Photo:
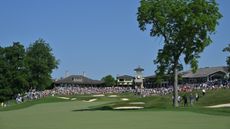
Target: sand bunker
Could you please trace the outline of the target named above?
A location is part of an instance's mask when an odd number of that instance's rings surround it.
[[[75,98],[71,98],[72,101],[77,99]]]
[[[96,95],[92,95],[95,97],[102,97],[106,95],[103,94],[100,94]]]
[[[56,97],[62,99],[69,100],[71,98],[65,97]]]
[[[91,99],[87,101],[85,100],[82,101],[84,102],[93,102],[97,100],[98,99]]]
[[[122,101],[128,101],[130,99],[126,98],[121,98]]]
[[[139,105],[145,104],[145,102],[131,102],[128,104]]]
[[[230,103],[226,104],[222,104],[210,106],[207,106],[207,108],[217,108],[226,107],[230,107]]]
[[[107,97],[119,97],[116,95],[110,95]]]
[[[119,107],[113,108],[117,110],[126,109],[143,109],[145,107],[132,106],[128,106],[126,107]]]

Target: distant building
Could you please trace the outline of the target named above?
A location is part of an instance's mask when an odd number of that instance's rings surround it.
[[[179,84],[191,84],[204,83],[212,81],[220,81],[224,80],[229,77],[228,76],[229,72],[228,71],[228,67],[224,66],[219,66],[221,67],[210,67],[200,68],[194,73],[190,70],[182,72],[179,73]],[[152,76],[148,76],[144,78],[144,87],[148,88],[161,87],[166,87],[173,84],[172,80],[165,79],[161,81],[163,82],[157,83],[156,80],[156,76],[154,75]]]
[[[228,67],[224,66],[219,66],[221,67],[210,67],[200,68],[194,73],[190,70],[182,72],[179,73],[179,84],[195,84],[209,82],[226,80],[229,76]],[[170,77],[168,77],[164,79],[160,81],[162,82],[157,82],[157,79],[155,75],[143,77],[143,73],[141,73],[145,70],[139,66],[139,67],[133,70],[136,72],[134,77],[129,75],[117,76],[116,80],[117,82],[117,86],[127,86],[134,87],[136,86],[141,88],[145,87],[146,88],[165,87],[173,85],[173,81],[168,79]],[[72,75],[65,78],[58,80],[54,82],[54,86],[70,86],[95,87],[104,86],[104,81],[94,80],[81,75]]]
[[[144,77],[143,84],[145,88],[149,88],[162,87],[166,87],[172,85],[173,85],[172,81],[171,81],[167,79],[163,79],[159,82],[157,82],[157,80],[156,75],[151,75],[153,76],[148,76]]]
[[[121,76],[119,76],[115,79],[117,79],[117,86],[133,86],[134,78],[133,76],[125,75]]]
[[[95,80],[89,78],[81,75],[72,75],[70,76],[69,76],[65,78],[58,80],[54,82],[54,86],[63,86],[61,87],[68,86],[74,86],[89,87],[96,87],[103,86],[104,84],[104,82],[103,81]]]
[[[143,73],[141,73],[145,70],[139,66],[138,68],[134,69],[135,73],[135,76],[134,77],[129,75],[118,76],[117,79],[117,86],[126,86],[137,87],[142,88],[144,87],[143,82],[144,77],[143,79]]]
[[[198,69],[194,74],[190,69],[189,71],[181,72],[182,79],[182,83],[194,84],[195,83],[202,83],[210,81],[225,80],[228,76],[228,67],[224,66],[219,66],[221,67],[207,67]]]

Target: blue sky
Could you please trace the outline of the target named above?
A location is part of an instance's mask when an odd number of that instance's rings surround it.
[[[153,61],[156,57],[158,49],[161,47],[162,39],[150,37],[148,32],[143,32],[139,30],[136,18],[137,9],[139,5],[139,0],[55,0],[4,0],[0,1],[0,45],[4,47],[7,46],[12,45],[12,42],[17,41],[21,42],[26,47],[39,38],[45,39],[50,45],[56,58],[60,60],[59,68],[52,73],[53,78],[58,78],[63,76],[67,70],[69,74],[81,74],[85,72],[87,76],[95,79],[99,79],[111,73],[113,76],[126,74],[133,75],[134,73],[133,69],[139,65],[145,69],[144,74],[145,76],[154,74],[156,67],[153,63]],[[199,61],[199,67],[216,66],[222,66],[226,64],[224,59],[230,54],[222,52],[222,49],[230,43],[230,8],[229,10],[230,0],[217,0],[220,6],[220,10],[223,16],[223,17],[219,22],[216,33],[212,37],[213,43],[204,50]],[[189,69],[189,65],[185,65],[183,69]]]

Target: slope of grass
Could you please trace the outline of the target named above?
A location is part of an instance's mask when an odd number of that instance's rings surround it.
[[[114,98],[109,97],[108,98],[109,94],[103,97],[95,97],[91,95],[81,95],[67,96],[65,97],[73,98],[77,98],[78,101],[94,99],[96,98],[98,102],[104,102],[103,104],[90,106],[91,111],[92,110],[111,110],[115,107],[126,106],[143,106],[145,111],[148,110],[157,110],[157,111],[161,110],[182,111],[190,111],[199,113],[203,113],[215,115],[230,115],[230,108],[220,108],[212,109],[204,108],[205,106],[212,105],[227,103],[230,103],[230,89],[218,89],[220,90],[215,90],[207,91],[206,95],[200,97],[199,101],[195,103],[193,107],[186,107],[180,106],[180,108],[173,108],[172,103],[171,95],[163,96],[153,96],[149,97],[141,98],[132,94],[127,93],[125,94],[119,94],[118,97],[114,97]],[[44,103],[59,102],[64,102],[69,101],[71,100],[66,100],[60,99],[56,97],[48,97],[46,98],[45,98],[33,101],[29,101],[25,103],[19,104],[15,104],[6,108],[0,108],[0,111],[6,111],[11,110],[20,109],[32,106],[33,105]],[[146,104],[141,105],[129,104],[132,102],[143,102]],[[130,100],[128,101],[121,101],[121,98],[127,98]],[[183,96],[184,93],[179,93]],[[188,94],[188,95],[191,93],[185,93]]]
[[[45,97],[47,98],[42,98],[37,100],[33,100],[27,101],[23,103],[19,104],[15,104],[17,103],[13,100],[12,100],[8,102],[8,106],[4,108],[0,108],[0,111],[7,111],[21,109],[25,108],[38,104],[48,103],[63,102],[68,100],[65,100],[54,97]]]
[[[0,111],[7,111],[21,109],[29,107],[35,105],[39,104],[48,103],[64,102],[71,101],[71,98],[77,98],[75,99],[78,101],[87,101],[91,99],[97,99],[97,101],[105,102],[109,103],[112,102],[116,102],[120,101],[122,97],[126,97],[135,98],[137,97],[132,94],[128,93],[123,93],[125,94],[119,94],[118,97],[107,97],[111,95],[112,94],[108,94],[103,97],[96,97],[92,95],[76,95],[66,96],[62,96],[60,97],[65,97],[70,98],[69,100],[62,99],[58,98],[59,96],[51,96],[43,98],[36,100],[30,100],[23,103],[19,104],[16,103],[15,100],[8,101],[7,103],[8,106],[4,108],[0,107]]]
[[[217,90],[212,90],[207,92],[205,95],[206,96],[201,96],[201,97],[197,104],[199,106],[205,106],[216,105],[221,104],[230,103],[230,89],[215,89]]]
[[[154,96],[142,98],[136,98],[138,97],[133,98],[131,97],[129,101],[122,101],[114,102],[107,104],[102,105],[94,107],[90,107],[93,109],[98,110],[111,110],[116,107],[133,106],[142,106],[144,107],[144,111],[154,110],[155,111],[163,110],[178,111],[189,111],[214,115],[221,115],[230,116],[230,108],[213,108],[215,109],[206,108],[206,106],[211,105],[215,105],[219,104],[230,103],[230,89],[221,89],[217,90],[212,90],[207,92],[205,96],[201,96],[198,102],[195,102],[193,106],[183,107],[183,101],[181,104],[179,108],[175,108],[172,106],[172,102],[171,95],[163,96]],[[146,104],[142,105],[138,105],[130,104],[132,102],[143,102]],[[181,95],[186,94],[187,94],[188,97],[190,93],[180,93]]]
[[[95,97],[88,95],[83,95],[69,96],[69,98],[77,98],[76,101],[65,100],[54,97],[49,97],[42,99],[28,102],[21,104],[13,105],[4,109],[7,112],[0,112],[0,129],[65,129],[80,128],[89,129],[140,129],[144,128],[148,129],[152,128],[167,129],[171,128],[182,129],[229,129],[230,125],[230,108],[209,109],[204,107],[209,102],[215,105],[216,104],[229,102],[228,98],[230,94],[229,91],[216,90],[218,91],[210,91],[196,103],[194,107],[188,107],[172,108],[171,95],[165,96],[156,96],[141,98],[131,94],[122,94],[115,98],[111,98],[107,95],[104,97]],[[112,110],[112,107],[130,105],[130,102],[145,102],[144,106],[145,110],[118,111]],[[84,102],[81,100],[88,100],[93,98],[97,98],[96,102]],[[209,99],[217,97],[220,102],[213,101]],[[130,101],[121,101],[121,98],[128,98]],[[15,109],[23,109],[24,110],[17,110]]]
[[[106,102],[96,102],[88,103],[80,101],[68,101],[70,102],[52,103],[48,103],[35,105],[29,108],[26,108],[22,110],[16,110],[4,112],[0,112],[0,128],[3,129],[74,129],[72,128],[81,129],[150,129],[154,128],[159,129],[219,129],[229,129],[230,125],[229,120],[229,116],[221,116],[201,114],[196,113],[192,112],[182,111],[184,112],[172,111],[113,111],[79,111],[82,109],[92,106],[100,105]]]

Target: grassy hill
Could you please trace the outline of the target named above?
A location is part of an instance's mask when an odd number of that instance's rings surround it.
[[[208,91],[207,92],[204,97],[199,92],[200,97],[199,101],[195,102],[193,106],[187,105],[189,106],[184,107],[182,101],[179,108],[175,108],[171,105],[173,105],[172,100],[172,95],[160,96],[154,96],[142,98],[138,97],[133,97],[129,98],[129,101],[118,101],[90,108],[97,110],[112,110],[113,108],[120,107],[138,106],[142,106],[144,107],[143,111],[150,110],[161,110],[180,111],[189,111],[201,113],[217,115],[226,115],[230,116],[230,108],[216,108],[210,109],[212,108],[206,108],[206,106],[215,105],[221,104],[230,103],[230,89],[220,89],[216,90],[212,90]],[[135,102],[141,102],[145,103],[141,105],[139,104],[132,104]],[[185,94],[190,95],[190,93],[180,93],[181,96]]]
[[[208,106],[221,104],[230,103],[230,89],[215,89],[217,90],[212,90],[207,92],[205,96],[201,96],[201,98],[197,104],[199,106]]]
[[[221,108],[213,109],[205,108],[205,106],[225,103],[229,103],[230,91],[229,89],[227,90],[222,90],[208,91],[206,95],[201,97],[199,101],[192,107],[187,107],[173,108],[172,105],[171,95],[163,96],[156,96],[141,98],[138,96],[131,94],[120,94],[115,97],[110,97],[110,95],[106,95],[102,97],[97,97],[90,95],[64,96],[70,99],[62,99],[57,96],[44,98],[38,100],[30,101],[20,104],[15,104],[15,102],[10,102],[11,106],[4,108],[0,108],[0,129],[70,129],[74,128],[85,129],[140,129],[144,128],[148,129],[152,128],[167,129],[171,128],[182,129],[229,129],[230,125],[230,108]],[[113,110],[113,108],[118,106],[144,106],[145,108],[141,110]],[[90,102],[93,98],[95,102]],[[143,102],[141,103],[135,103],[136,102]],[[126,101],[123,101],[125,97]]]
[[[53,101],[49,102],[46,100],[38,100],[33,102],[38,102],[32,106],[18,110],[4,111],[0,112],[0,129],[67,129],[71,129],[75,128],[84,129],[150,129],[154,128],[159,129],[222,129],[229,129],[230,126],[229,121],[230,116],[212,115],[191,112],[187,110],[191,108],[182,108],[179,110],[159,108],[157,109],[148,101],[151,101],[151,97],[147,98],[139,98],[136,96],[118,96],[117,98],[103,97],[99,97],[97,101],[93,102],[88,102],[82,101],[88,99],[92,99],[92,96],[84,96],[78,98],[81,100],[73,100],[75,101],[60,99],[62,102],[59,101],[54,103]],[[107,110],[84,110],[93,107],[97,107],[103,105],[118,104],[123,97],[130,98],[130,101],[139,100],[144,100],[149,103],[146,106],[149,104],[150,109],[144,110],[127,110],[123,111]],[[154,102],[162,102],[161,97],[156,97]],[[39,101],[47,101],[47,103],[38,103]],[[164,105],[164,103],[159,103],[156,105]],[[53,98],[44,98],[47,99],[56,99],[55,97]],[[129,101],[124,102],[129,104]],[[184,111],[181,109],[185,109]]]
[[[48,97],[37,100],[32,101],[28,101],[24,103],[20,104],[15,104],[15,102],[9,102],[9,106],[5,108],[0,108],[0,111],[6,111],[20,109],[32,106],[38,104],[48,103],[61,102],[66,102],[71,101],[71,98],[76,98],[77,102],[78,101],[86,100],[85,101],[92,99],[98,99],[95,101],[99,102],[103,102],[103,104],[99,105],[94,105],[87,108],[87,110],[91,109],[92,110],[111,110],[116,107],[133,106],[142,106],[145,108],[142,110],[157,110],[190,111],[211,114],[226,115],[230,115],[230,108],[225,108],[209,109],[204,107],[206,106],[215,105],[219,104],[230,103],[230,89],[220,89],[216,90],[213,90],[207,91],[206,95],[204,96],[201,95],[201,92],[199,92],[200,96],[199,102],[195,102],[193,106],[183,107],[183,103],[178,109],[173,108],[172,103],[172,95],[160,96],[154,96],[141,98],[141,97],[131,94],[128,93],[124,94],[119,94],[118,97],[109,97],[109,95],[108,95],[101,97],[95,97],[91,95],[84,95],[64,96],[70,98],[69,100],[66,100],[55,97]],[[128,101],[124,101],[120,100],[127,97]],[[133,104],[136,102],[141,102],[145,104]],[[186,94],[189,96],[190,93],[180,93],[180,95]]]
[[[44,98],[36,100],[27,101],[23,103],[19,104],[16,103],[15,100],[8,101],[7,103],[7,107],[3,108],[1,106],[0,111],[7,111],[21,109],[33,106],[34,105],[40,104],[51,103],[62,102],[66,101],[66,100],[55,98],[57,97],[48,97]]]

